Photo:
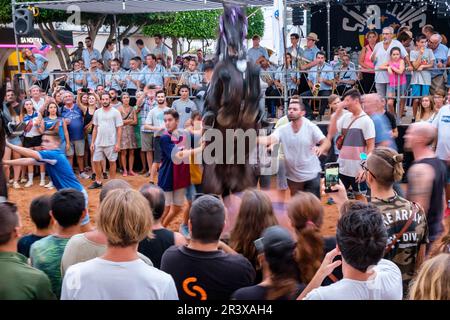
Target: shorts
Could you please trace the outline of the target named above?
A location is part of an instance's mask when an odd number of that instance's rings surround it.
[[[97,162],[100,161],[107,159],[111,162],[116,161],[118,157],[118,152],[115,152],[114,149],[115,146],[95,146],[93,157],[93,161]]]
[[[397,94],[397,90],[398,86],[392,86],[388,85],[387,90],[387,95],[389,96],[390,94],[396,96]],[[400,90],[400,95],[404,95],[406,92],[406,84],[404,84],[399,86]]]
[[[89,223],[90,221],[90,217],[88,211],[88,195],[85,189],[83,187],[83,190],[81,192],[83,193],[85,200],[85,204],[86,214],[82,221],[81,222],[81,226],[83,226]]]
[[[187,200],[192,202],[194,199],[194,195],[198,193],[202,193],[202,186],[201,184],[197,184],[197,185],[192,184],[186,188],[186,196]]]
[[[160,137],[158,136],[156,137],[154,137],[153,144],[154,149],[153,162],[156,163],[161,163],[161,154]]]
[[[28,148],[38,147],[41,146],[42,138],[42,136],[35,136],[33,137],[24,137],[23,143],[23,147]]]
[[[185,198],[186,188],[181,188],[183,189],[179,189],[172,191],[164,192],[165,198],[165,206],[175,205],[178,206],[183,206],[185,202]]]
[[[141,132],[141,151],[146,152],[153,151],[154,149],[153,140],[154,134],[149,132]]]
[[[430,85],[413,84],[411,85],[412,91],[412,96],[417,97],[428,96],[430,92]]]
[[[85,150],[85,139],[81,140],[70,141],[70,147],[66,154],[69,158],[70,157],[74,156],[75,153],[78,157],[84,156]]]
[[[18,146],[22,146],[22,139],[21,141],[20,137],[16,136],[16,137],[7,138],[7,141],[13,145]]]

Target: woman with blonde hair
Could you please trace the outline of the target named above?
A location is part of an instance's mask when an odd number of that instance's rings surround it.
[[[450,300],[450,254],[446,253],[442,253],[437,256],[425,261],[410,288],[409,295],[409,300]]]
[[[105,253],[100,257],[73,265],[66,272],[62,288],[62,300],[143,300],[177,300],[178,296],[174,281],[170,275],[146,264],[138,256],[137,250],[139,242],[152,233],[152,217],[147,200],[137,191],[130,189],[118,189],[110,191],[100,205],[98,216],[98,228],[107,237],[107,248]]]
[[[258,254],[254,244],[254,241],[259,238],[264,230],[268,227],[279,224],[276,217],[275,218],[271,201],[268,195],[261,191],[254,189],[246,190],[243,196],[236,222],[230,234],[230,239],[229,243],[231,248],[245,257],[251,262],[257,272],[256,274],[255,283],[259,283],[262,279],[262,271],[257,258]]]

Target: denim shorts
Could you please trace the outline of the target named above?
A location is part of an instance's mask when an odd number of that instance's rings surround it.
[[[397,90],[398,86],[390,86],[390,84],[387,88],[387,94],[393,94],[395,97],[397,94]],[[404,95],[406,91],[406,84],[404,84],[399,86],[400,90],[400,95]]]

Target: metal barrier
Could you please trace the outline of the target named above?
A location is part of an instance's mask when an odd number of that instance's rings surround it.
[[[117,85],[113,86],[111,81],[116,81],[119,86],[118,91],[127,91],[128,87],[127,81],[131,81],[126,77],[134,77],[147,86],[148,84],[146,79],[160,77],[159,85],[162,81],[161,89],[165,89],[167,98],[171,99],[180,98],[176,90],[182,83],[186,82],[190,90],[190,98],[195,97],[196,90],[193,85],[203,85],[204,73],[200,72],[173,72],[169,71],[161,72],[135,72],[122,70],[118,72],[102,72],[98,73],[99,78],[95,85],[94,90],[98,85],[102,85],[106,88],[113,87],[117,89]],[[310,73],[318,73],[318,71],[288,69],[286,73],[285,69],[279,70],[265,70],[261,69],[261,82],[264,93],[263,98],[281,100],[285,99],[284,92],[286,79],[286,75],[295,75],[296,83],[297,88],[302,76],[306,80]],[[347,90],[353,87],[362,88],[362,73],[387,72],[386,70],[378,69],[352,69],[348,70],[338,69],[319,71],[323,74],[334,73],[330,80],[334,83],[331,87],[331,93],[336,93],[339,82],[339,78],[342,73],[350,75],[349,79],[355,82]],[[77,71],[65,72],[54,71],[50,73],[50,90],[56,80],[66,80],[70,85],[72,89],[80,87],[74,85],[75,81],[83,74],[82,78],[86,83],[89,72],[85,70],[82,74]],[[397,87],[393,96],[385,95],[385,99],[396,99],[396,110],[398,117],[400,110],[400,103],[403,99],[420,98],[422,96],[413,96],[408,94],[412,86],[408,82],[405,92],[401,92],[400,79],[402,75],[398,75],[397,82]],[[278,93],[277,95],[267,96],[264,83],[266,84],[272,82],[277,83],[271,85]],[[302,95],[302,98],[315,100],[328,99],[329,95],[323,96],[312,94],[310,95]],[[27,73],[23,74],[25,84],[29,87],[31,84],[31,79],[36,74]],[[446,78],[449,68],[432,68],[425,71],[441,71]],[[291,79],[288,83],[291,87],[295,79]],[[375,82],[374,80],[371,90],[375,91]],[[408,71],[403,74],[412,74],[416,71]],[[290,90],[288,90],[288,100],[292,95]],[[445,86],[448,86],[445,78],[444,79]],[[196,79],[196,81],[191,81],[191,79]],[[361,92],[364,94],[370,92]]]

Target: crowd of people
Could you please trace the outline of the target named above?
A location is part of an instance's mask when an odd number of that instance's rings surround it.
[[[309,72],[306,92],[300,92],[300,73],[291,69],[289,111],[277,121],[271,134],[256,138],[258,146],[265,147],[278,169],[275,174],[261,170],[262,162],[254,166],[254,187],[237,194],[203,194],[202,161],[194,161],[204,150],[202,115],[205,92],[214,71],[214,62],[204,59],[200,49],[196,59],[186,59],[175,82],[179,100],[168,99],[167,87],[173,68],[166,48],[158,36],[154,50],[148,50],[140,40],[136,41],[136,52],[125,38],[120,57],[113,59],[114,44],[109,43],[102,58],[88,37],[75,55],[73,72],[49,89],[45,57],[25,50],[34,79],[27,99],[9,88],[2,103],[2,117],[7,124],[8,135],[3,163],[10,188],[33,187],[35,173],[39,170],[40,186],[57,190],[52,196],[39,196],[30,204],[30,216],[37,229],[33,234],[22,236],[18,208],[7,200],[0,204],[0,299],[55,299],[72,300],[95,299],[199,300],[374,299],[449,299],[450,229],[446,204],[450,196],[450,104],[443,89],[444,82],[431,77],[434,96],[428,97],[426,69],[435,66],[433,43],[438,35],[425,28],[410,53],[393,39],[390,27],[383,30],[384,41],[377,44],[373,31],[367,37],[369,44],[362,52],[363,61],[384,71],[366,71],[364,83],[369,86],[372,76],[377,92],[362,93],[353,85],[358,81],[344,70],[355,67],[342,49],[334,67],[325,62],[325,54],[317,48],[318,36],[310,32],[306,49],[300,48],[298,35],[292,35],[286,61]],[[414,161],[405,174],[403,154],[398,153],[395,138],[398,134],[390,97],[394,86],[403,87],[407,80],[392,75],[406,72],[411,67],[413,91],[418,93],[416,122],[409,126],[404,137],[404,148],[413,154]],[[267,53],[259,45],[259,37],[255,37],[247,58],[262,66],[261,82],[267,82],[266,93],[277,89],[284,78],[272,79],[267,71],[271,68]],[[321,233],[324,217],[323,196],[339,211],[335,237],[323,237]],[[326,135],[311,119],[313,109],[311,95],[322,96],[319,115],[329,108],[332,112]],[[337,162],[339,169],[339,183],[331,187],[333,192],[325,194],[321,175],[324,163]],[[99,207],[95,208],[96,224],[92,224],[88,210],[88,194],[79,179],[92,179],[89,189],[101,189]],[[271,178],[276,178],[276,192],[289,193],[287,202],[282,205],[288,219],[281,221],[271,188]],[[143,174],[149,182],[136,191],[126,181],[115,178],[118,172],[125,177]],[[179,233],[167,228],[174,218],[183,215]],[[269,113],[277,111],[276,100],[265,99]],[[226,233],[225,220],[232,214],[236,220]],[[342,77],[334,94],[336,67]],[[141,172],[136,172],[135,154],[140,157]],[[427,64],[414,62],[429,57]],[[406,175],[407,186],[400,184]]]

